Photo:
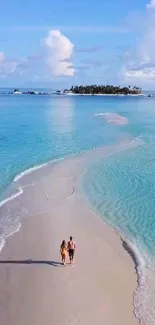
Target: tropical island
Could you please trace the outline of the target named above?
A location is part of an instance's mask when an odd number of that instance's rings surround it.
[[[134,86],[135,87],[127,86],[129,87],[124,87],[109,85],[87,85],[85,86],[82,85],[78,86],[72,86],[70,90],[65,89],[66,94],[67,92],[75,94],[79,94],[84,95],[84,94],[97,95],[102,95],[100,94],[109,95],[141,95],[141,93],[142,89],[138,87]]]
[[[141,88],[134,86],[135,87],[127,86],[129,87],[124,87],[109,85],[82,85],[78,86],[73,86],[69,89],[54,90],[48,91],[37,90],[37,91],[30,89],[32,90],[26,90],[26,89],[23,91],[16,88],[13,91],[9,92],[1,92],[0,94],[19,95],[55,95],[60,96],[65,95],[88,95],[117,96],[127,96],[125,95],[134,96],[144,96]],[[148,97],[152,97],[154,95],[148,95]]]

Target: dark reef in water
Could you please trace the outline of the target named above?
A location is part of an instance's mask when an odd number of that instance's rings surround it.
[[[43,92],[29,91],[30,90],[26,91],[23,91],[23,92],[18,89],[14,89],[14,91],[8,94],[19,94],[34,95],[49,95],[49,93],[47,92]]]

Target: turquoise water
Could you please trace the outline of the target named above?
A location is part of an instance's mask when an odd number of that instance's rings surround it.
[[[52,159],[58,158],[87,149],[97,146],[101,146],[109,143],[114,140],[115,130],[103,125],[103,123],[100,119],[94,118],[94,113],[102,110],[103,104],[102,100],[98,97],[95,101],[89,98],[76,97],[62,97],[40,96],[14,96],[16,95],[4,96],[0,95],[0,100],[0,187],[0,196],[6,187],[20,171],[45,162]],[[107,105],[109,106],[108,100]]]
[[[128,117],[130,113],[132,121],[134,118],[134,109],[143,103],[142,99],[109,98],[91,97],[65,97],[35,96],[13,96],[0,96],[0,154],[1,158],[0,163],[0,192],[1,194],[5,187],[19,172],[39,163],[39,164],[55,158],[74,153],[97,146],[101,146],[112,142],[118,135],[118,128],[111,127],[104,125],[102,120],[98,118],[94,118],[94,113],[102,111],[116,111],[121,112]],[[143,131],[143,127],[139,122],[139,126],[132,125],[133,135],[138,135]],[[127,132],[132,130],[125,128]]]
[[[0,95],[0,200],[6,198],[11,191],[11,184],[16,175],[27,169],[46,162],[97,147],[107,146],[116,142],[121,138],[129,135],[136,139],[142,139],[144,144],[134,149],[115,154],[89,168],[85,176],[85,188],[88,196],[100,215],[120,231],[124,238],[128,240],[137,247],[139,252],[146,262],[146,265],[152,265],[151,274],[154,266],[155,256],[155,143],[155,98],[139,97],[126,97],[64,96],[53,97],[49,96]],[[3,239],[16,229],[15,225],[17,221],[12,211],[6,212],[3,205],[0,210],[0,239]],[[93,114],[103,112],[115,112],[128,118],[129,124],[125,126],[117,126],[105,124],[102,118]],[[151,319],[147,324],[153,324],[153,315]],[[146,320],[141,324],[146,324]],[[139,301],[136,295],[139,307]]]
[[[155,147],[151,144],[145,144],[134,149],[112,155],[104,160],[99,162],[89,169],[85,176],[85,188],[93,204],[99,212],[105,219],[122,233],[140,248],[141,253],[151,259],[155,259]]]
[[[129,108],[129,102],[125,103],[126,111],[119,110],[118,112],[128,117],[130,124],[124,129],[134,136],[143,140],[144,144],[135,149],[115,154],[102,161],[100,161],[87,172],[86,177],[86,186],[87,192],[97,210],[112,224],[120,231],[139,245],[144,254],[150,258],[155,257],[155,169],[155,113],[154,109],[155,105],[155,100],[149,101],[146,97],[145,99],[130,102],[131,107]]]
[[[103,163],[103,169],[107,167],[106,175],[115,175],[115,159],[120,159],[120,170],[119,177],[113,177],[111,180],[107,179],[107,189],[109,186],[109,195],[124,195],[124,189],[126,182],[122,176],[124,170],[124,175],[129,175],[131,188],[134,180],[137,180],[137,187],[141,188],[141,184],[144,177],[147,194],[154,196],[152,188],[155,152],[154,150],[155,132],[155,116],[154,111],[155,99],[136,97],[106,97],[84,96],[56,97],[48,96],[0,95],[0,198],[1,200],[7,196],[10,184],[17,174],[25,170],[34,166],[39,165],[48,161],[93,148],[111,144],[117,141],[121,137],[127,134],[131,135],[136,138],[141,137],[145,142],[145,146],[134,151],[133,156],[128,153],[124,153],[110,158]],[[93,114],[101,112],[116,112],[123,115],[129,119],[129,125],[119,127],[117,126],[105,124],[102,118]],[[105,183],[105,172],[100,176],[102,168],[102,163],[94,169],[99,173],[99,182],[102,178]],[[147,168],[145,168],[144,161],[147,154]],[[130,205],[130,197],[132,193],[127,193],[128,201]],[[134,199],[131,203],[133,205],[138,203]],[[111,192],[111,188],[115,189],[115,193]],[[146,202],[150,199],[147,195]],[[125,197],[121,198],[125,203]],[[131,174],[129,168],[131,165]],[[136,173],[138,168],[139,174]],[[96,173],[95,178],[98,179]]]
[[[128,110],[129,106],[125,104],[126,109],[123,113],[121,109],[117,112],[129,118],[130,124],[124,129],[138,139],[142,140],[143,144],[134,149],[112,154],[106,159],[100,161],[88,169],[84,177],[84,187],[86,193],[96,210],[104,220],[115,228],[126,241],[136,257],[138,266],[137,269],[138,285],[134,294],[134,303],[135,313],[140,320],[140,324],[144,325],[146,324],[153,325],[155,318],[155,225],[155,113],[154,109],[155,105],[155,100],[148,101],[145,97],[142,102],[138,101]],[[130,105],[134,104],[130,102]]]

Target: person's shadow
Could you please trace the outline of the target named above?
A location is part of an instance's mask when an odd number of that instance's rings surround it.
[[[25,265],[34,264],[42,264],[51,266],[55,267],[59,267],[63,265],[62,264],[61,262],[54,261],[38,260],[26,259],[28,260],[0,260],[0,264],[27,264]]]

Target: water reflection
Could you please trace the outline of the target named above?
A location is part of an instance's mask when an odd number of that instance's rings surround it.
[[[64,134],[73,132],[73,131],[75,128],[75,103],[73,98],[69,97],[60,97],[54,98],[54,96],[51,100],[51,108],[49,112],[48,110],[48,119],[49,117],[52,123],[52,129],[55,133]]]

